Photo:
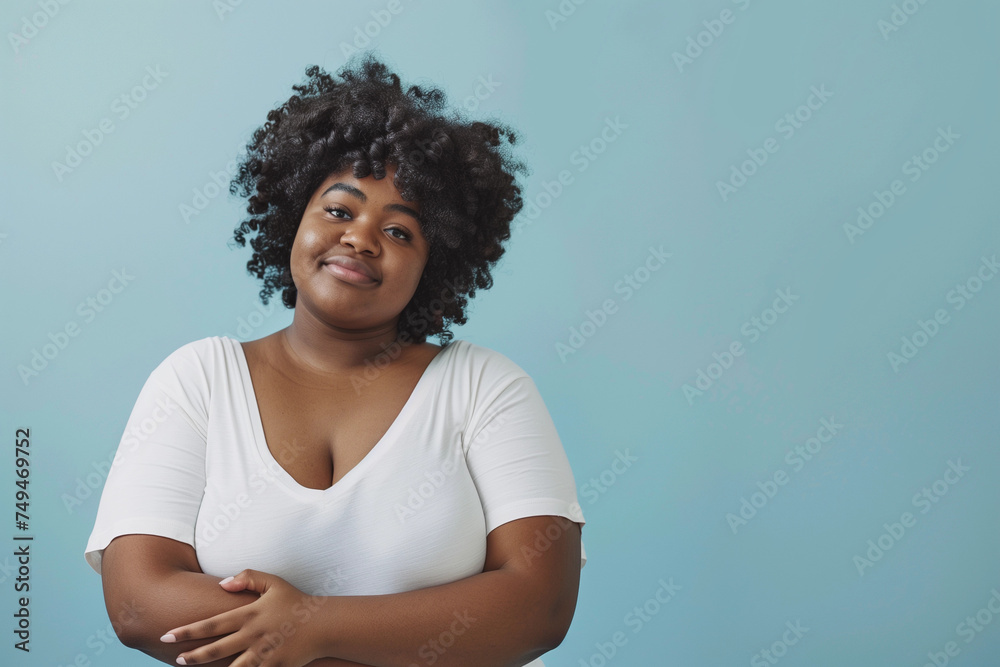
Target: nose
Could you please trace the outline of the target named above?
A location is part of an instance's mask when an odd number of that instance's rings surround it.
[[[380,251],[379,243],[375,229],[376,225],[370,222],[355,220],[344,230],[340,240],[340,244],[350,247],[360,254],[366,253],[372,256],[377,256]]]

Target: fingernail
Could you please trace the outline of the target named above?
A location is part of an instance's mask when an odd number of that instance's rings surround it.
[[[181,665],[185,665],[187,664],[183,656],[178,656],[176,662]]]
[[[166,643],[173,643],[177,641],[175,635],[168,633],[163,635],[159,640]]]
[[[218,582],[221,586],[233,580],[235,576],[230,576]]]

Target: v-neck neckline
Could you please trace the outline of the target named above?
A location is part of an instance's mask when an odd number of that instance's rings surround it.
[[[256,449],[264,464],[285,487],[297,495],[312,499],[332,496],[340,492],[342,488],[351,486],[362,477],[365,470],[373,465],[389,449],[401,424],[408,419],[424,388],[443,363],[442,357],[454,346],[462,341],[453,341],[438,351],[425,368],[403,406],[386,431],[364,457],[335,483],[323,490],[304,486],[295,480],[275,458],[268,446],[264,433],[261,415],[246,356],[241,342],[226,336],[235,350],[247,406],[247,414],[250,420]]]

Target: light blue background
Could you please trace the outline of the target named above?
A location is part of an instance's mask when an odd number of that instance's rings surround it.
[[[985,607],[1000,583],[997,333],[1000,280],[991,280],[959,311],[947,295],[1000,250],[995,193],[1000,152],[996,2],[929,0],[892,33],[879,28],[894,12],[893,2],[562,2],[574,13],[550,25],[557,0],[511,3],[401,1],[404,8],[370,42],[406,81],[440,84],[457,105],[473,95],[482,76],[499,83],[472,115],[509,121],[523,136],[521,154],[532,167],[525,198],[548,206],[515,233],[490,291],[477,297],[469,323],[455,335],[504,353],[533,375],[555,420],[580,486],[588,555],[574,625],[562,645],[543,659],[548,667],[604,664],[596,644],[626,638],[607,665],[750,665],[796,621],[809,630],[780,660],[782,665],[920,665],[955,640],[960,667],[992,664],[1000,650],[1000,618],[967,641],[956,626]],[[207,187],[312,63],[334,71],[345,62],[341,50],[386,2],[244,2],[221,16],[211,2],[71,2],[15,52],[8,33],[21,31],[40,5],[22,0],[3,3],[0,259],[3,274],[0,421],[5,475],[0,497],[13,515],[13,429],[32,428],[32,652],[13,650],[11,557],[2,563],[3,664],[68,665],[81,654],[94,665],[155,664],[151,657],[95,638],[107,623],[99,579],[82,558],[100,490],[68,509],[65,500],[113,454],[142,381],[171,350],[207,335],[259,338],[291,322],[278,300],[259,318],[258,283],[244,271],[250,251],[226,246],[242,212],[241,202],[223,193],[187,223],[178,209]],[[883,216],[852,242],[843,228],[897,178],[907,187]],[[61,181],[51,167],[105,117],[116,129]],[[771,136],[779,149],[724,201],[716,185]],[[17,371],[71,320],[81,332],[26,384]],[[917,520],[880,560],[860,570],[854,559],[908,510]],[[888,357],[941,308],[950,318],[912,359],[894,369]],[[735,533],[726,518],[779,470],[788,481]],[[76,309],[123,268],[135,279],[89,322]],[[915,183],[903,164],[932,145],[940,127],[960,136]],[[785,456],[815,434],[824,417],[844,427],[796,472]],[[950,459],[970,468],[924,515],[911,499],[943,476]],[[652,246],[673,254],[628,300],[614,285],[643,265]],[[770,307],[779,288],[799,297],[754,343],[740,330]],[[111,104],[141,82],[149,65],[168,74],[124,120]],[[744,351],[700,397],[683,392],[735,340]],[[564,361],[556,350],[608,298],[616,310]],[[789,138],[774,123],[807,102],[814,85],[833,93]],[[628,125],[583,171],[576,151],[599,136],[608,118]],[[638,628],[628,615],[655,595],[662,579],[681,589]],[[721,35],[702,34],[703,52],[679,69],[675,57],[728,8]],[[539,198],[563,169],[574,179],[555,199]],[[617,451],[639,459],[622,473],[612,472]]]

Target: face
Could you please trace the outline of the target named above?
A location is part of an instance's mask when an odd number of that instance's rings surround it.
[[[371,175],[357,180],[349,168],[328,177],[313,194],[305,209],[291,250],[291,273],[297,292],[296,308],[304,307],[308,312],[329,326],[346,331],[373,331],[394,323],[415,292],[427,261],[428,245],[421,231],[418,203],[403,200],[393,184],[394,167],[387,165],[385,178],[377,180]]]

